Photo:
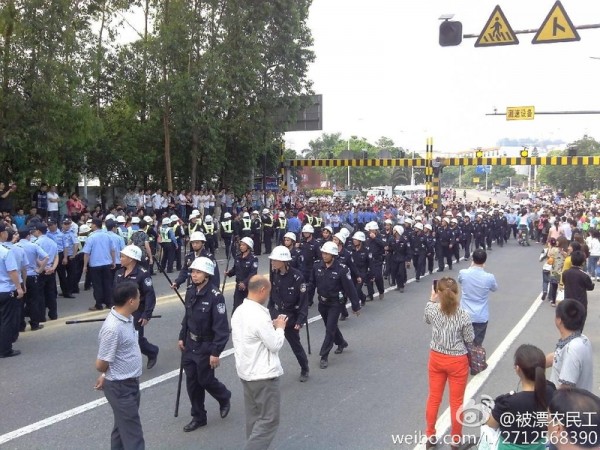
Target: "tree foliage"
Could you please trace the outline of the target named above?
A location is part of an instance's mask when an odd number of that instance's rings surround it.
[[[268,2],[249,2],[241,0],[52,0],[6,0],[0,4],[0,178],[28,184],[43,181],[74,188],[81,172],[98,177],[103,185],[171,186],[189,189],[207,184],[245,189],[253,173],[262,171],[263,157],[267,156],[269,175],[276,173],[278,153],[274,145],[282,135],[282,125],[274,122],[273,110],[286,110],[292,118],[302,105],[299,97],[311,93],[311,83],[307,76],[308,66],[313,60],[311,32],[306,25],[310,0],[272,0]],[[126,43],[121,36],[133,30],[136,39]]]

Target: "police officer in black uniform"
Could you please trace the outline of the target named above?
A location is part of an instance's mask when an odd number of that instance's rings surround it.
[[[268,208],[264,208],[262,212],[262,217],[261,217],[263,228],[263,237],[265,248],[265,252],[269,255],[272,251],[272,244],[274,232],[274,220]]]
[[[357,292],[361,305],[364,306],[367,299],[362,289],[362,288],[366,281],[370,270],[371,255],[368,248],[364,244],[366,237],[362,231],[357,231],[352,238],[353,247],[351,253],[353,263],[356,269],[357,275],[355,282]]]
[[[301,368],[299,382],[307,382],[309,375],[308,359],[300,340],[300,330],[306,322],[308,313],[307,286],[300,271],[290,266],[292,258],[289,249],[284,246],[276,246],[269,257],[271,261],[271,282],[272,286],[269,304],[269,309],[273,318],[277,317],[281,314],[285,314],[288,318],[284,332],[285,336]]]
[[[236,287],[234,292],[233,313],[238,306],[242,304],[248,293],[248,284],[251,277],[257,274],[258,264],[258,259],[252,252],[254,244],[251,238],[245,237],[240,240],[240,254],[236,256],[233,267],[224,274],[229,277],[236,275]]]
[[[382,237],[378,234],[378,226],[376,222],[373,221],[366,224],[365,229],[368,233],[367,240],[367,245],[372,256],[370,270],[370,274],[367,285],[368,294],[371,300],[374,298],[374,290],[373,283],[374,281],[379,294],[378,299],[383,301],[385,294],[383,280],[383,260],[386,249],[386,243]]]
[[[475,249],[482,248],[485,250],[485,237],[487,232],[487,228],[486,224],[483,220],[482,214],[477,214],[475,223],[473,225],[474,233],[473,231]]]
[[[320,352],[320,368],[325,370],[328,366],[328,357],[333,345],[337,345],[336,354],[341,354],[348,345],[338,327],[338,317],[348,298],[351,302],[354,313],[359,316],[360,306],[356,290],[352,282],[350,269],[337,260],[338,248],[333,242],[326,242],[321,249],[322,260],[314,265],[312,274],[319,301],[319,312],[324,322],[326,330],[325,337]]]
[[[205,246],[206,238],[202,232],[196,230],[190,237],[190,243],[192,247],[192,251],[187,253],[184,258],[183,266],[178,276],[170,287],[176,290],[184,283],[187,281],[188,286],[191,282],[191,265],[196,258],[201,257],[207,257],[215,264],[214,275],[209,278],[214,287],[218,289],[220,282],[220,274],[216,260],[213,254],[209,252]]]
[[[253,248],[256,256],[260,256],[262,252],[262,222],[259,216],[258,211],[253,211],[252,214],[251,228],[252,234],[252,239],[254,243],[254,247]]]
[[[390,259],[391,261],[391,276],[396,285],[396,289],[400,292],[404,292],[404,288],[407,281],[407,273],[406,269],[410,267],[410,263],[412,256],[411,240],[405,235],[405,231],[403,227],[397,224],[393,229],[394,237],[391,243],[390,249],[391,253]]]
[[[231,250],[232,242],[234,235],[234,223],[231,218],[231,213],[225,211],[224,215],[224,219],[221,223],[220,229],[221,237],[225,246],[226,258],[229,259]]]
[[[318,242],[314,237],[314,229],[311,224],[307,224],[302,227],[302,232],[303,238],[302,242],[296,245],[300,250],[302,254],[303,270],[303,275],[306,280],[311,280],[312,273],[315,262],[320,261],[321,257],[320,252],[320,247]],[[307,287],[307,297],[309,306],[312,306],[315,291],[315,287],[312,281],[309,281]]]
[[[182,363],[186,376],[186,386],[191,405],[192,421],[183,427],[184,432],[190,432],[207,424],[207,417],[205,407],[205,391],[216,399],[220,406],[220,414],[223,419],[229,414],[231,393],[215,376],[214,371],[220,364],[220,356],[229,338],[229,327],[224,297],[209,279],[213,275],[214,264],[209,258],[199,257],[191,264],[191,272],[192,284],[188,287],[185,297],[185,315],[182,321],[182,327],[180,331],[178,345],[183,354]]]
[[[296,237],[295,233],[287,232],[283,237],[283,245],[290,251],[291,257],[290,266],[303,272],[303,258],[302,253],[299,248],[295,247],[296,241]]]
[[[448,264],[450,271],[452,268],[452,253],[455,242],[455,237],[453,231],[449,228],[450,218],[444,217],[441,228],[438,229],[437,237],[439,244],[441,252],[438,259],[438,264],[439,266],[438,271],[443,273],[445,266],[445,260]]]
[[[459,225],[461,228],[462,235],[461,238],[461,244],[464,250],[464,256],[465,260],[469,260],[470,256],[471,244],[474,232],[474,226],[471,222],[470,217],[466,212],[463,221]]]
[[[426,240],[427,254],[426,252],[427,265],[427,269],[430,275],[433,273],[435,255],[436,247],[436,240],[433,234],[433,226],[430,224],[425,224],[424,227]]]
[[[415,270],[415,281],[420,283],[420,277],[425,275],[427,247],[426,237],[424,233],[424,226],[420,221],[414,224],[414,231],[411,244],[413,255],[413,263]]]
[[[206,246],[209,253],[214,254],[217,247],[217,234],[218,230],[216,228],[215,224],[211,215],[207,215],[204,220],[202,227],[206,240],[205,246]]]
[[[339,232],[334,235],[332,240],[338,247],[338,255],[337,260],[341,263],[349,268],[351,273],[352,281],[356,286],[358,276],[358,272],[356,268],[352,259],[352,255],[350,251],[345,247],[346,239],[345,235]],[[342,308],[340,320],[345,321],[349,316],[348,310],[345,306],[348,303],[344,304],[344,308]]]
[[[460,243],[462,239],[462,230],[458,225],[458,221],[455,217],[450,220],[450,228],[454,236],[453,243],[452,252],[452,256],[457,264],[460,262]]]
[[[121,267],[116,271],[115,278],[115,286],[120,283],[127,280],[133,281],[137,284],[140,295],[140,303],[137,311],[133,312],[133,320],[135,328],[138,332],[138,340],[141,353],[148,357],[147,369],[151,369],[156,363],[159,351],[159,347],[151,343],[145,338],[144,333],[145,328],[150,320],[156,304],[156,297],[150,272],[141,266],[142,252],[140,248],[135,245],[127,245],[121,252]]]

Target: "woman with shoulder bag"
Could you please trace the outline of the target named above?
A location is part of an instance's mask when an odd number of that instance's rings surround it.
[[[434,448],[437,444],[435,424],[447,381],[450,389],[450,395],[452,450],[466,449],[464,442],[461,446],[463,416],[459,411],[462,406],[469,372],[469,364],[466,345],[472,343],[474,338],[474,332],[470,317],[467,312],[460,308],[460,301],[458,283],[452,278],[446,277],[438,280],[436,288],[432,290],[430,299],[425,308],[425,322],[432,325],[432,335],[428,368],[429,386],[429,391],[426,408],[426,423],[427,449]]]
[[[548,252],[548,262],[551,266],[550,273],[550,284],[548,298],[552,306],[556,305],[557,296],[559,283],[562,275],[565,257],[560,244],[559,240],[552,238],[550,240],[552,246]]]

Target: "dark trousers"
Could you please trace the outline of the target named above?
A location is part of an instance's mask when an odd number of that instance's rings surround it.
[[[407,276],[406,263],[403,261],[392,261],[391,265],[392,277],[395,282],[396,286],[400,288],[404,288],[407,280]]]
[[[191,405],[191,415],[195,420],[206,423],[207,419],[205,407],[205,392],[207,392],[218,401],[221,406],[227,403],[231,397],[231,392],[215,376],[214,369],[211,369],[209,362],[210,356],[210,342],[202,342],[198,343],[188,339],[186,342],[186,349],[183,356],[183,366],[186,376],[186,382],[187,390]]]
[[[56,277],[54,273],[48,275],[44,274],[40,274],[38,278],[39,286],[44,299],[43,318],[45,322],[46,312],[46,308],[48,311],[48,317],[52,320],[57,320],[57,292]]]
[[[242,304],[248,293],[248,290],[240,290],[236,287],[234,293],[234,297],[232,315],[236,308]],[[236,279],[236,284],[237,286],[238,281]]]
[[[111,275],[111,265],[102,265],[104,266],[90,267],[88,268],[93,289],[93,294],[95,301],[95,305],[97,309],[102,308],[104,304],[108,307],[112,307],[112,300],[113,278]]]
[[[145,327],[142,327],[139,321],[141,317],[142,313],[138,311],[133,313],[134,326],[138,333],[138,340],[140,349],[142,354],[146,356],[150,359],[156,358],[159,352],[159,347],[149,342],[144,336],[144,331]]]
[[[206,247],[209,252],[214,255],[215,251],[217,247],[217,236],[215,235],[206,235]],[[177,269],[180,270],[180,269],[181,268]]]
[[[427,269],[430,274],[432,274],[434,267],[434,253],[431,253],[426,256],[427,262]]]
[[[306,292],[308,305],[311,306],[313,305],[316,287],[314,283],[306,282]],[[309,280],[311,277],[312,269],[311,267],[311,271],[303,274],[305,280]]]
[[[438,268],[440,272],[444,270],[446,262],[451,270],[452,266],[452,254],[453,250],[447,246],[442,246],[441,249],[441,253],[439,258],[438,259]]]
[[[252,238],[254,243],[254,255],[259,256],[262,254],[262,250],[261,235],[259,231],[257,235],[257,233],[252,234]]]
[[[270,254],[272,251],[272,247],[273,231],[272,227],[266,227],[264,231],[264,237],[265,253]]]
[[[229,238],[223,238],[223,242],[224,242],[226,258],[228,259],[230,258],[231,250],[231,241],[232,241],[231,237],[227,237]]]
[[[105,379],[103,387],[105,396],[113,411],[114,419],[114,424],[111,436],[111,449],[136,450],[141,450],[145,449],[145,444],[139,412],[140,398],[139,381],[135,380],[111,381]]]
[[[360,283],[356,282],[355,284],[358,296],[359,299],[362,305],[364,305],[366,300],[366,296],[364,292],[363,291],[364,282],[365,278],[361,275],[361,278],[362,282]]]
[[[180,271],[182,266],[182,247],[181,242],[178,242],[178,245],[176,249],[174,246],[173,251],[174,257],[175,267],[177,271]],[[211,251],[212,254],[215,251]]]
[[[301,343],[300,336],[300,330],[294,330],[295,316],[288,316],[288,324],[284,331],[285,337],[291,348],[301,368],[302,372],[309,372],[308,359],[306,353]]]
[[[16,292],[2,292],[0,295],[0,355],[4,355],[10,353],[12,350],[12,344],[18,336],[18,327],[17,327],[20,316],[20,301],[16,296]]]
[[[73,266],[72,289],[72,293],[79,293],[79,284],[81,280],[83,273],[83,269],[84,253],[80,251],[73,259]]]
[[[59,261],[56,270],[59,280],[59,284],[61,291],[63,295],[67,294],[71,294],[71,291],[69,290],[67,278],[67,266],[62,264],[63,260],[64,252],[59,252],[58,257]]]
[[[476,346],[481,346],[484,340],[486,333],[488,321],[484,323],[472,323],[474,331],[474,337],[473,344]]]
[[[486,238],[487,249],[491,249],[492,247],[492,240],[494,236],[494,235],[493,231],[488,231]]]
[[[343,336],[338,327],[338,321],[341,310],[344,306],[338,302],[327,303],[319,302],[318,310],[323,320],[326,330],[326,331],[323,343],[319,353],[322,359],[328,359],[329,352],[330,352],[334,345],[341,345],[345,342]]]
[[[175,260],[175,256],[176,251],[175,246],[171,241],[167,243],[161,243],[162,251],[162,256],[160,264],[163,269],[169,273],[173,272],[173,265]]]
[[[369,296],[373,296],[374,292],[373,281],[375,282],[379,294],[382,294],[384,291],[384,287],[382,269],[382,261],[377,261],[373,260],[370,267],[371,273],[367,283],[367,290]]]
[[[414,256],[413,261],[415,266],[416,280],[419,280],[421,276],[425,276],[426,266],[426,254],[424,253],[419,253]]]
[[[485,236],[483,235],[476,235],[475,238],[475,249],[477,249],[481,248],[485,249]]]
[[[35,275],[36,276],[28,276],[26,280],[26,287],[27,291],[24,297],[24,301],[22,303],[22,310],[20,322],[20,329],[25,329],[26,325],[25,317],[30,317],[30,324],[32,328],[37,328],[40,322],[45,319],[44,308],[44,298],[40,289],[39,276]]]
[[[464,250],[465,251],[464,256],[466,260],[470,258],[470,254],[471,248],[470,250],[471,244],[471,237],[470,235],[462,241],[462,246]]]
[[[459,242],[455,242],[452,249],[452,255],[454,259],[457,263],[460,261],[460,244]]]

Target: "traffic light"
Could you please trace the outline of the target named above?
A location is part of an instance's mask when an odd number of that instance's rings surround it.
[[[439,32],[439,42],[440,46],[456,46],[462,43],[462,23],[457,21],[444,20],[440,25]]]
[[[482,158],[484,155],[482,150],[477,150],[475,154],[476,156],[476,158]]]
[[[529,152],[527,148],[525,148],[520,151],[520,156],[523,158],[527,158],[529,156]]]
[[[334,155],[333,152],[329,151],[331,152],[328,152],[328,158],[330,159],[334,159]]]
[[[405,154],[404,150],[398,150],[398,158],[405,158]]]
[[[362,150],[363,155],[363,159],[365,160],[368,159],[368,151],[365,149]]]
[[[577,156],[577,154],[578,148],[575,146],[569,146],[567,150],[567,155],[570,156]]]

